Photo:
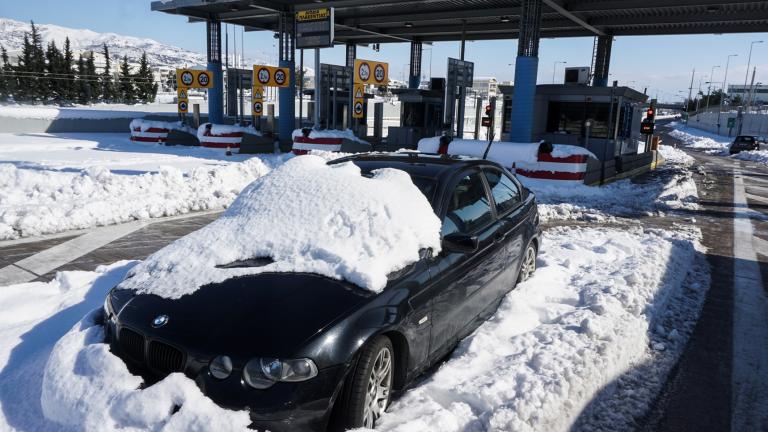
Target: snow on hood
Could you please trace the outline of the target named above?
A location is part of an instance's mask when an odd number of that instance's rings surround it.
[[[388,274],[418,260],[421,248],[440,249],[440,222],[429,203],[405,172],[393,169],[374,170],[372,178],[363,177],[358,167],[350,162],[330,166],[320,157],[308,155],[291,159],[268,175],[247,186],[225,214],[209,225],[171,244],[152,255],[131,271],[119,287],[175,299],[194,292],[202,285],[220,282],[232,277],[265,272],[308,272],[351,282],[363,288],[377,292],[385,287]],[[259,257],[271,257],[275,262],[259,267],[237,268],[217,268],[222,265]]]

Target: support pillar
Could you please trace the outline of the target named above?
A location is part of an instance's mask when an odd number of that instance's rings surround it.
[[[606,87],[608,83],[610,61],[613,36],[609,35],[603,36],[595,36],[595,51],[592,68],[593,78],[592,85],[596,87]]]
[[[208,110],[209,114],[208,121],[211,123],[216,123],[221,124],[223,120],[223,77],[221,53],[221,25],[219,21],[211,20],[207,22],[207,69],[211,71],[212,77],[212,86],[208,91]]]
[[[514,142],[532,142],[534,114],[534,106],[538,65],[539,40],[542,5],[542,0],[523,0],[518,43],[518,53],[515,65],[514,94],[512,101],[510,140]]]
[[[410,66],[408,88],[414,89],[418,89],[421,79],[422,50],[422,43],[414,41],[415,42],[411,42],[410,61]]]
[[[354,130],[357,125],[357,123],[353,117],[354,91],[354,64],[356,57],[356,44],[353,42],[347,42],[346,47],[346,66],[348,69],[350,78],[349,87],[349,91],[346,114],[346,122],[347,128]]]
[[[281,142],[288,142],[292,140],[292,135],[295,125],[295,101],[296,85],[295,62],[295,28],[293,20],[293,14],[285,13],[281,13],[279,19],[279,43],[280,55],[279,66],[288,68],[290,77],[290,86],[279,88],[279,127],[278,134]]]

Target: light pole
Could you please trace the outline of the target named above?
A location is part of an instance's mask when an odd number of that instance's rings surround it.
[[[726,93],[727,89],[726,88],[726,84],[729,65],[730,58],[738,56],[737,54],[728,55],[724,76],[723,83],[721,90],[720,100],[717,121],[718,135],[720,134],[720,130],[721,114]]]
[[[751,57],[754,44],[759,43],[764,43],[763,39],[758,41],[752,41],[750,45],[750,50],[749,50],[747,70],[745,77],[744,86],[743,91],[744,89],[744,93],[742,97],[742,105],[746,106],[745,105],[744,100],[746,99],[747,89],[747,83],[749,76],[749,71],[751,64]]]
[[[710,101],[711,90],[712,86],[712,80],[714,77],[714,69],[721,67],[718,65],[714,66],[713,65],[710,76],[710,81],[708,82],[709,86],[708,85],[707,101],[705,110],[708,110]]]
[[[555,61],[554,64],[553,69],[553,73],[552,84],[555,84],[555,79],[556,69],[558,64],[567,64],[567,62],[565,61]]]

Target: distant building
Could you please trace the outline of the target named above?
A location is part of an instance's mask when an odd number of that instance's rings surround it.
[[[498,80],[494,77],[474,77],[472,89],[476,95],[484,98],[488,98],[492,96],[496,96],[498,92]]]
[[[754,88],[753,104],[760,105],[768,103],[768,85],[755,85]],[[728,95],[732,98],[739,95],[744,101],[749,95],[750,86],[738,85],[728,85]]]

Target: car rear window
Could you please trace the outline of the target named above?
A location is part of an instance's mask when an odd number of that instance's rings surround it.
[[[754,137],[750,136],[741,136],[737,138],[737,141],[749,143],[751,143],[755,141]]]

